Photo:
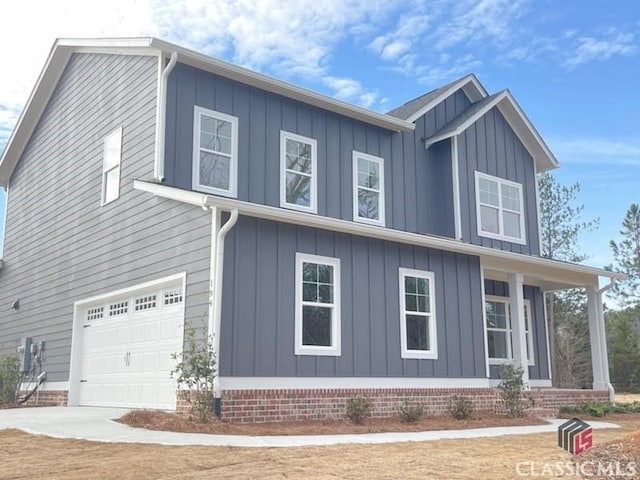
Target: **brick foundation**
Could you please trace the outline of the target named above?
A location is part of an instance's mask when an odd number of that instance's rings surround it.
[[[453,395],[467,396],[473,403],[474,410],[479,411],[503,412],[502,403],[497,388],[444,388],[442,389],[319,389],[255,390],[232,390],[223,392],[221,415],[222,419],[230,422],[239,423],[337,419],[344,418],[347,399],[357,394],[365,395],[372,400],[372,417],[389,417],[397,415],[397,407],[406,400],[413,403],[422,405],[425,415],[443,415],[448,413],[449,398]],[[535,400],[535,411],[543,411],[545,415],[557,415],[557,409],[564,405],[574,405],[587,401],[608,402],[608,393],[603,391],[541,389],[530,392]]]
[[[35,393],[24,405],[29,406],[66,406],[68,402],[68,392],[65,390],[44,390]],[[20,391],[19,396],[23,397],[29,392],[25,391]]]

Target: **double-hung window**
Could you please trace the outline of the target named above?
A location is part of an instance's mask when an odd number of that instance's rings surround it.
[[[340,319],[340,260],[336,258],[297,253],[296,257],[295,326],[295,355],[326,355],[339,356],[341,352],[340,335],[341,324]]]
[[[401,330],[401,358],[433,359],[437,358],[436,318],[435,311],[434,274],[431,272],[401,268],[399,268],[399,277]]]
[[[119,128],[106,137],[104,141],[103,160],[102,189],[102,206],[119,198],[120,186],[120,170],[122,147],[122,128]]]
[[[354,180],[353,191],[353,210],[354,220],[360,222],[384,226],[385,220],[384,197],[384,159],[355,151],[353,153],[353,176]]]
[[[475,171],[475,179],[478,235],[522,244],[526,243],[525,234],[524,207],[522,185],[517,183]]]
[[[317,213],[317,143],[315,139],[310,138],[284,131],[281,131],[281,144],[280,148],[281,164],[280,199],[281,207],[298,210],[306,212]]]
[[[485,303],[487,327],[488,354],[490,363],[495,364],[499,364],[506,361],[511,361],[513,357],[512,320],[511,319],[509,298],[499,297],[487,296]],[[525,332],[528,364],[531,365],[535,364],[533,345],[533,339],[531,329],[531,301],[524,299]]]
[[[237,197],[238,131],[238,118],[226,114],[201,107],[194,106],[194,115],[193,173],[192,177],[193,189],[231,197]]]

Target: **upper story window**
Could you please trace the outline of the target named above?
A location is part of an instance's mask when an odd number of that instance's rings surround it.
[[[355,151],[353,153],[353,192],[354,220],[360,222],[384,226],[385,222],[384,197],[384,159]]]
[[[432,359],[437,359],[437,345],[434,282],[434,276],[433,272],[399,268],[399,275],[401,334],[401,358]]]
[[[280,202],[282,207],[313,213],[317,213],[317,143],[314,139],[287,132],[281,130],[281,144],[280,148],[281,162]]]
[[[119,128],[106,137],[104,141],[103,162],[102,185],[102,206],[119,198],[120,186],[120,170],[122,147],[122,128]]]
[[[509,298],[488,296],[485,302],[487,327],[488,354],[490,363],[494,364],[512,360],[513,356],[512,322],[511,320]],[[528,364],[533,366],[535,363],[533,344],[533,339],[531,331],[531,301],[524,299],[525,332]]]
[[[297,253],[296,257],[295,324],[295,355],[328,355],[337,356],[341,354],[340,340],[341,336],[340,307],[340,260],[336,258]]]
[[[237,197],[238,131],[238,118],[226,114],[201,107],[195,106],[194,111],[193,175],[192,179],[193,189],[231,197]]]
[[[522,244],[526,244],[525,235],[524,208],[522,185],[517,183],[475,171],[475,178],[477,223],[478,235]]]

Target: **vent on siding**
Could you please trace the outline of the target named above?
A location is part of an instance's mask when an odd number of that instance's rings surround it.
[[[103,305],[98,307],[90,308],[87,312],[87,321],[102,319],[104,315],[104,309]]]
[[[172,289],[164,291],[164,305],[172,305],[181,303],[183,301],[183,297],[182,288],[180,287],[178,288]]]
[[[151,309],[156,308],[156,297],[155,293],[154,295],[150,295],[139,297],[135,299],[135,311],[137,312]]]
[[[109,305],[109,316],[112,317],[126,314],[128,311],[128,301],[121,301],[123,302],[114,303]]]

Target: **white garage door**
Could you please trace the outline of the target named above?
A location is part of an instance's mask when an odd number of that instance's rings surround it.
[[[90,406],[111,406],[137,408],[172,409],[176,408],[175,381],[169,376],[176,362],[171,357],[171,353],[182,352],[183,340],[184,297],[182,283],[148,288],[109,298],[105,301],[88,304],[83,310],[81,353],[79,404]]]

